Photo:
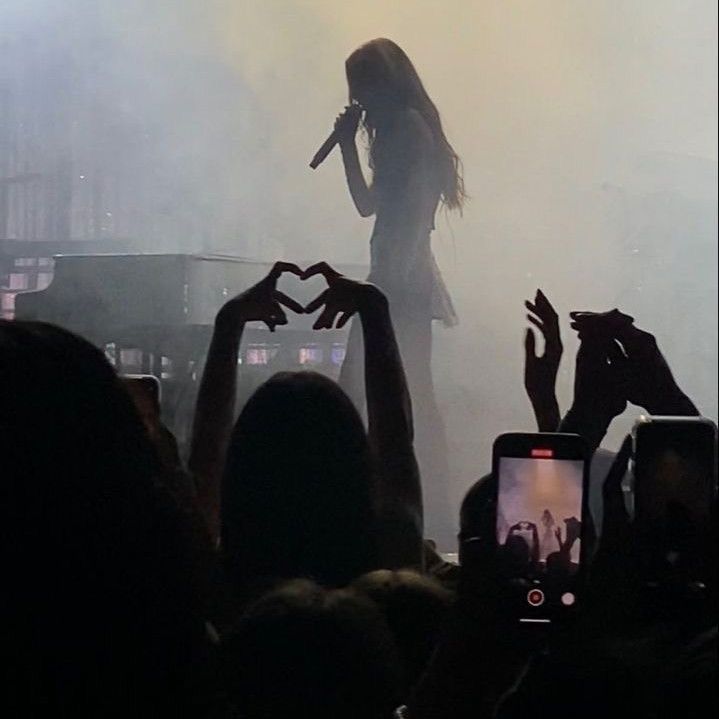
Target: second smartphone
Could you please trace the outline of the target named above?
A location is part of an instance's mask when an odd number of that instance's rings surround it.
[[[584,537],[587,513],[588,455],[584,441],[578,435],[545,433],[510,433],[498,436],[493,448],[493,474],[497,481],[496,540],[499,572],[506,583],[511,610],[521,623],[548,623],[571,610],[578,601],[587,549]]]

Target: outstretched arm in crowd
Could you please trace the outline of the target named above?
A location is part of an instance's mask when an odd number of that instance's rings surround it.
[[[572,406],[562,421],[559,431],[579,434],[584,438],[592,455],[598,448],[604,437],[612,420],[624,412],[627,404],[624,377],[621,370],[623,360],[620,347],[613,341],[608,341],[590,336],[583,338],[577,353],[574,389],[574,398]]]
[[[376,464],[376,493],[378,514],[382,523],[382,560],[387,568],[422,566],[422,546],[423,508],[419,473],[413,446],[413,430],[411,402],[403,366],[393,328],[387,299],[376,286],[343,277],[324,262],[307,269],[305,278],[321,273],[328,282],[328,289],[305,308],[308,313],[324,307],[314,325],[315,329],[328,329],[343,326],[357,312],[363,328],[365,359],[365,376],[369,440]]]
[[[220,483],[233,424],[237,382],[238,353],[245,324],[252,321],[264,321],[272,332],[276,326],[287,324],[287,319],[283,306],[299,313],[304,312],[300,305],[276,289],[277,280],[285,271],[301,276],[302,272],[297,266],[287,263],[276,263],[270,273],[259,283],[227,302],[217,314],[212,338],[200,387],[194,416],[189,467],[196,479],[199,505],[214,539],[219,536]]]
[[[599,446],[612,420],[623,412],[629,402],[655,415],[697,416],[699,412],[693,403],[678,386],[665,359],[659,349],[654,336],[635,327],[631,318],[615,310],[599,315],[594,313],[572,312],[573,328],[579,332],[581,343],[577,356],[574,403],[561,424],[562,431],[575,432],[585,437],[592,452]]]
[[[533,408],[539,432],[556,432],[561,418],[555,389],[557,375],[563,350],[557,313],[542,291],[538,289],[534,301],[524,301],[528,312],[527,319],[538,328],[544,338],[545,348],[542,356],[536,355],[536,336],[532,329],[528,328],[525,337],[525,365],[524,380],[525,388]]]
[[[617,338],[622,345],[628,361],[627,366],[629,381],[627,398],[629,402],[644,409],[652,415],[699,416],[699,412],[695,405],[677,384],[666,360],[661,352],[653,335],[630,325],[619,327]]]

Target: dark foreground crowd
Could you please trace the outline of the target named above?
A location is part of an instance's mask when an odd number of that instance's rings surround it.
[[[3,624],[2,717],[196,717],[248,719],[298,717],[345,719],[529,717],[711,717],[717,712],[717,503],[707,526],[695,527],[690,559],[677,561],[634,531],[622,487],[632,448],[627,440],[613,458],[598,450],[591,477],[596,501],[582,530],[596,539],[581,601],[570,619],[535,632],[510,613],[496,563],[494,478],[490,474],[471,487],[460,509],[459,566],[444,561],[423,534],[422,491],[413,445],[412,409],[387,300],[376,287],[344,278],[322,263],[306,271],[280,262],[266,279],[228,302],[217,315],[194,417],[192,448],[184,467],[171,434],[132,395],[98,348],[57,327],[39,323],[0,321],[0,607]],[[603,331],[593,331],[593,317],[573,316],[580,338],[572,408],[562,417],[553,391],[562,351],[557,314],[540,291],[527,305],[530,320],[544,337],[545,351],[538,357],[532,329],[526,335],[525,383],[540,430],[577,433],[596,452],[612,420],[631,404],[652,415],[696,416],[697,408],[678,386],[653,337],[618,312],[600,316]],[[263,384],[235,415],[239,348],[246,323],[263,320],[271,329],[288,322],[288,314],[319,311],[315,329],[330,328],[354,315],[364,334],[367,424],[337,384],[315,372],[279,373]],[[277,279],[283,273],[325,276],[328,288],[306,309],[276,290]]]

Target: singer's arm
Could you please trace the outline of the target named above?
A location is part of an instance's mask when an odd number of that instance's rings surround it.
[[[368,186],[361,168],[354,137],[339,141],[349,190],[357,210],[362,217],[367,217],[375,214],[375,200],[372,186]]]

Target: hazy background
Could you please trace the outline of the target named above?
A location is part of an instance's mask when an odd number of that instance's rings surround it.
[[[371,221],[357,217],[346,190],[338,155],[313,173],[306,165],[346,99],[343,60],[359,43],[381,35],[396,40],[414,61],[442,115],[447,134],[463,160],[470,199],[463,216],[440,217],[433,245],[461,317],[458,329],[436,329],[436,379],[453,449],[453,499],[457,503],[471,481],[488,470],[491,441],[500,431],[535,429],[522,386],[523,300],[541,286],[562,314],[566,351],[559,387],[561,409],[569,408],[575,345],[565,318],[568,310],[621,308],[656,335],[682,385],[708,416],[717,417],[717,270],[716,3],[712,0],[445,0],[365,0],[355,5],[335,0],[267,0],[79,1],[0,0],[0,77],[28,77],[52,119],[52,147],[71,146],[77,171],[100,161],[111,167],[122,207],[103,231],[136,239],[148,251],[220,251],[254,258],[367,262]],[[606,446],[614,447],[636,413],[632,411],[615,423]]]

